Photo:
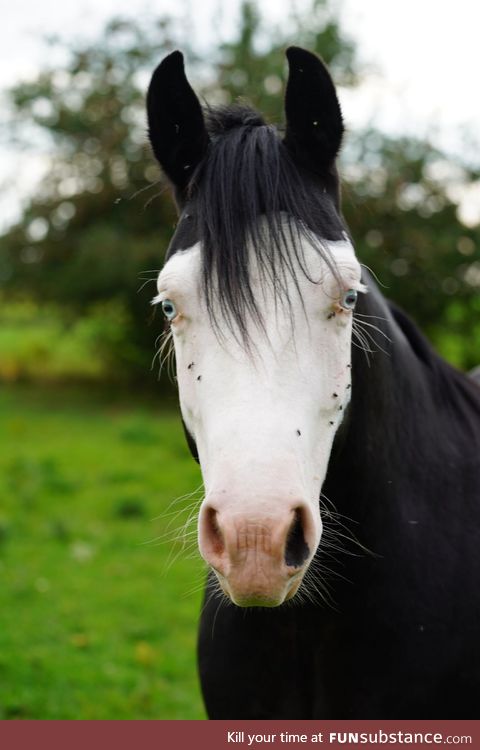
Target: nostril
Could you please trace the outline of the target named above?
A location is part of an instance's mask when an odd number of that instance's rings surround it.
[[[224,542],[223,535],[219,526],[217,512],[214,508],[211,507],[206,511],[204,523],[204,529],[206,536],[206,541],[210,551],[217,555],[221,555],[224,550]]]
[[[285,550],[285,562],[287,566],[295,567],[299,567],[308,559],[310,552],[309,547],[305,539],[302,515],[302,511],[299,507],[294,510],[294,518],[289,530]]]

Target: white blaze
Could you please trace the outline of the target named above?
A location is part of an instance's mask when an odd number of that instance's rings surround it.
[[[245,511],[274,516],[278,502],[285,498],[297,498],[310,506],[314,520],[315,549],[321,536],[319,496],[326,473],[334,436],[343,416],[350,397],[350,361],[352,313],[340,307],[341,296],[348,288],[363,291],[360,268],[350,241],[323,243],[329,250],[341,277],[341,285],[312,245],[303,239],[303,250],[311,281],[298,268],[297,279],[301,294],[300,300],[293,281],[289,282],[290,305],[277,298],[268,281],[263,286],[254,258],[251,262],[251,280],[267,336],[250,320],[249,331],[255,348],[249,354],[225,325],[220,337],[212,325],[201,291],[201,250],[199,244],[185,251],[177,252],[167,263],[159,276],[157,301],[172,300],[179,314],[172,324],[181,410],[186,425],[197,445],[207,498],[218,497],[225,507],[240,513]]]

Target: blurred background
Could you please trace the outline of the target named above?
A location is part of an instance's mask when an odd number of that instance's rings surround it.
[[[464,371],[480,363],[480,174],[477,33],[480,11],[468,0],[457,0],[454,7],[432,2],[383,3],[379,0],[264,0],[260,5],[242,0],[190,2],[113,0],[66,2],[19,0],[3,11],[0,38],[0,362],[0,719],[187,719],[204,717],[196,676],[195,641],[204,571],[195,551],[194,512],[200,497],[200,475],[183,442],[173,384],[158,369],[162,323],[149,304],[176,219],[173,205],[146,143],[145,93],[151,71],[165,54],[179,47],[185,54],[189,78],[204,100],[220,104],[240,98],[258,107],[270,121],[281,123],[286,46],[293,43],[319,52],[330,66],[340,94],[348,131],[340,165],[344,188],[344,210],[361,261],[374,270],[388,296],[405,308],[445,358]]]

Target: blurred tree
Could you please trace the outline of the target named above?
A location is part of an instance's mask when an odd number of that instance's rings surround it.
[[[119,321],[128,335],[117,337],[113,359],[131,375],[146,375],[158,329],[148,324],[150,291],[146,288],[139,293],[140,272],[161,268],[162,254],[175,220],[174,210],[169,200],[158,199],[160,174],[145,148],[144,95],[141,72],[149,68],[171,48],[170,23],[163,19],[147,30],[140,24],[118,19],[109,23],[98,42],[71,50],[68,64],[64,70],[45,70],[34,81],[18,85],[9,92],[15,113],[15,125],[34,124],[49,135],[53,145],[50,167],[20,220],[3,238],[1,244],[0,274],[8,291],[25,291],[43,300],[54,300],[68,306],[74,317],[84,315],[99,301],[115,300]]]
[[[393,139],[374,131],[350,135],[344,159],[344,213],[354,238],[358,256],[378,277],[384,286],[383,293],[405,309],[423,330],[439,352],[459,368],[468,369],[480,362],[480,226],[468,227],[459,220],[458,200],[468,185],[479,185],[479,173],[472,167],[455,163],[428,143],[412,139]]]
[[[327,63],[338,85],[351,86],[357,82],[354,44],[341,31],[338,20],[325,0],[313,0],[308,11],[300,15],[293,10],[286,26],[287,30],[267,28],[256,3],[244,2],[241,8],[241,21],[237,38],[219,47],[215,78],[210,86],[205,87],[205,98],[210,102],[228,103],[240,100],[257,108],[266,119],[278,125],[283,121],[283,92],[285,71],[285,49],[292,44],[317,52]]]
[[[26,124],[30,139],[32,123],[50,138],[53,147],[50,168],[17,224],[0,239],[0,282],[6,294],[23,293],[58,302],[69,309],[72,321],[95,310],[95,330],[98,326],[100,303],[110,302],[108,334],[104,342],[111,350],[112,368],[130,378],[146,378],[162,321],[154,320],[148,303],[155,288],[147,282],[139,292],[141,276],[153,278],[161,263],[176,218],[172,202],[160,185],[160,174],[145,144],[144,96],[149,74],[162,56],[175,47],[183,48],[189,62],[189,75],[195,84],[195,62],[203,62],[208,74],[196,87],[211,104],[246,98],[272,121],[282,122],[283,49],[293,42],[318,51],[330,65],[337,83],[353,86],[357,81],[353,43],[343,37],[337,20],[325,1],[314,0],[306,16],[291,15],[287,31],[267,29],[255,3],[243,2],[237,37],[202,59],[169,19],[146,23],[117,19],[108,24],[100,40],[73,48],[64,70],[43,70],[35,80],[15,86],[10,92],[17,135]],[[451,168],[446,158],[425,144],[407,140],[394,141],[374,132],[349,136],[342,167],[346,179],[345,212],[362,259],[376,271],[392,296],[420,322],[443,352],[462,367],[480,361],[478,232],[461,225],[456,216],[457,207],[449,191]],[[479,177],[464,166],[454,180],[463,184]],[[121,335],[112,335],[112,318],[117,310]]]

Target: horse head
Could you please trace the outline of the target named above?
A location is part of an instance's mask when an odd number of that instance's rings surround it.
[[[335,436],[345,419],[351,394],[352,317],[358,294],[362,292],[361,269],[340,213],[339,183],[335,162],[344,132],[341,111],[331,78],[322,60],[307,51],[291,47],[287,52],[289,75],[285,98],[286,128],[282,134],[247,107],[234,106],[203,110],[185,75],[182,54],[176,51],[163,60],[153,74],[147,97],[149,135],[154,154],[174,188],[180,218],[159,278],[157,302],[162,308],[173,336],[181,411],[190,447],[200,463],[206,494],[200,509],[198,533],[200,553],[216,574],[222,590],[238,606],[278,606],[295,595],[314,556],[322,534],[319,500]]]

